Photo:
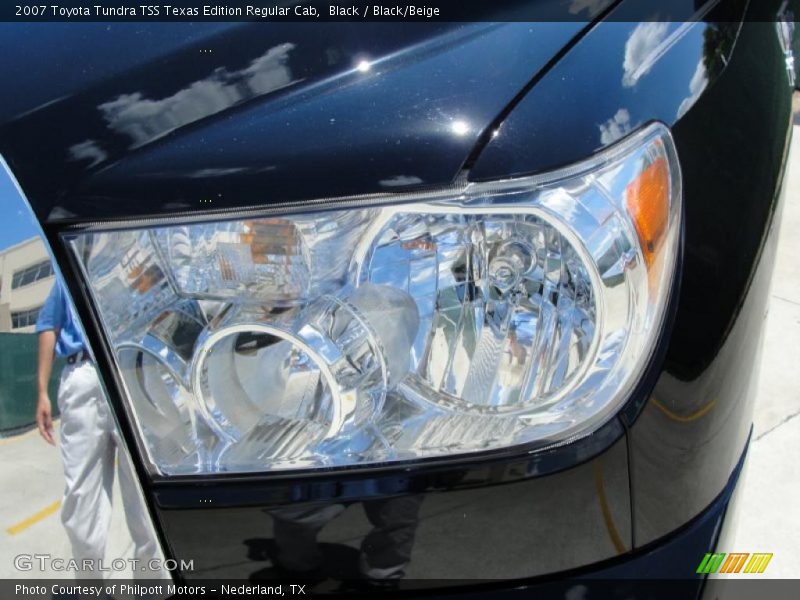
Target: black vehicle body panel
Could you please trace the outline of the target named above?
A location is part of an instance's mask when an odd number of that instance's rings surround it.
[[[365,28],[359,24],[324,25],[290,24],[277,26],[243,25],[195,40],[176,50],[167,44],[165,55],[113,74],[106,73],[85,89],[11,116],[0,132],[3,152],[42,221],[131,217],[272,204],[357,194],[397,192],[415,188],[448,185],[458,174],[477,138],[527,81],[587,24],[564,22],[551,25],[522,23],[398,26],[384,23]],[[96,35],[149,40],[135,25]],[[90,48],[75,60],[93,62]],[[358,71],[360,61],[372,61],[369,72]],[[59,78],[57,62],[52,73],[40,79]],[[464,126],[456,135],[451,129],[456,121]],[[38,166],[48,164],[46,174]]]
[[[627,452],[624,439],[620,439],[600,457],[561,473],[492,486],[483,483],[490,472],[510,469],[506,462],[473,469],[471,480],[457,481],[458,473],[451,473],[453,489],[420,489],[418,493],[396,494],[387,489],[378,494],[363,493],[360,500],[260,505],[242,508],[158,510],[176,555],[194,557],[195,569],[186,577],[201,579],[216,577],[227,579],[286,577],[285,573],[271,568],[266,560],[275,558],[274,529],[289,505],[294,514],[310,514],[334,506],[344,510],[321,531],[319,538],[327,577],[346,580],[358,578],[358,548],[380,520],[371,515],[378,509],[397,514],[412,513],[419,519],[393,520],[395,536],[413,535],[412,561],[405,573],[412,580],[437,580],[434,585],[447,585],[449,580],[490,579],[517,579],[591,563],[630,549],[630,509],[627,486]],[[422,477],[408,476],[411,483]]]
[[[650,67],[642,66],[626,79],[626,45],[641,24],[623,21],[634,0],[625,0],[600,23],[534,24],[534,36],[521,24],[412,27],[359,27],[357,31],[264,26],[202,29],[183,46],[166,42],[144,62],[99,68],[95,78],[31,93],[31,105],[15,105],[1,113],[0,152],[12,168],[45,230],[85,324],[126,441],[136,445],[97,320],[60,236],[91,221],[140,219],[309,202],[322,198],[393,192],[453,185],[465,176],[479,181],[537,172],[583,159],[649,121],[659,120],[672,127],[684,176],[683,254],[674,286],[671,314],[647,373],[621,414],[591,436],[534,454],[519,449],[457,459],[319,472],[170,480],[148,477],[141,463],[137,467],[168,556],[196,560],[196,571],[181,573],[182,578],[269,578],[283,575],[265,568],[274,516],[288,506],[318,510],[337,505],[344,509],[321,535],[334,577],[353,576],[358,547],[373,526],[360,504],[416,502],[419,518],[408,576],[442,586],[449,579],[524,579],[585,567],[654,546],[706,511],[725,490],[746,450],[751,421],[754,377],[776,236],[774,230],[791,127],[791,92],[774,23],[740,22],[745,2],[674,2],[673,19],[700,19],[681,32]],[[193,113],[145,131],[113,123],[114,108],[98,108],[116,100],[183,98],[198,83],[236,87],[261,55],[290,43],[288,83],[238,93],[234,102],[196,106]],[[363,54],[375,63],[373,75],[351,69]],[[189,59],[210,43],[216,49],[205,63]],[[455,136],[449,125],[464,118],[468,133]],[[777,3],[767,2],[747,9],[777,13]],[[670,23],[661,38],[668,39],[682,24]],[[41,79],[57,82],[58,67]],[[702,86],[692,83],[704,68]],[[213,211],[199,203],[213,198]],[[87,60],[96,47],[86,44]]]

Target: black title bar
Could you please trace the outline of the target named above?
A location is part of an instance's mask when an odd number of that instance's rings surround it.
[[[706,12],[708,7],[718,4],[736,5],[747,0],[661,0],[657,2],[634,0],[427,0],[390,2],[379,0],[350,2],[335,0],[223,0],[215,2],[206,0],[174,0],[168,3],[150,3],[146,0],[44,0],[34,1],[12,0],[0,3],[0,21],[9,22],[303,22],[329,21],[334,22],[427,22],[431,21],[454,22],[485,21],[567,21],[590,22],[602,17],[623,21],[685,21],[687,14]],[[773,16],[760,14],[748,16],[748,20],[773,20]]]

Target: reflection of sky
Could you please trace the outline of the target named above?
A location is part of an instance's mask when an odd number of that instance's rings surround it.
[[[295,48],[294,44],[285,43],[273,47],[255,59],[245,69],[229,72],[223,67],[217,69],[207,77],[179,90],[170,96],[156,99],[146,97],[142,92],[134,92],[121,95],[97,106],[110,128],[129,137],[134,147],[141,146],[174,130],[224,110],[242,101],[274,91],[294,83],[287,63],[289,53]],[[69,152],[72,160],[89,160],[92,167],[108,158],[106,152],[93,140],[86,140],[70,147]]]
[[[669,34],[659,23],[634,24],[626,23],[608,23],[606,54],[619,60],[620,76],[623,84],[615,94],[596,94],[592,99],[606,118],[596,125],[601,144],[606,145],[619,139],[643,124],[646,120],[655,119],[672,122],[677,114],[682,115],[699,96],[707,83],[703,69],[698,70],[698,64],[702,65],[705,23],[700,22],[683,30],[677,39],[668,40]],[[665,43],[669,43],[668,51],[662,52]]]
[[[678,110],[677,117],[681,118],[694,104],[708,85],[708,76],[707,71],[702,59],[698,63],[696,71],[689,84],[689,94],[682,102]]]
[[[660,47],[666,39],[670,25],[664,22],[642,22],[632,32],[626,44],[623,68],[624,73],[623,84],[626,88],[634,86],[639,79],[649,71]]]
[[[522,23],[509,23],[498,26],[481,23],[469,24],[436,40],[436,51],[414,48],[403,54],[373,62],[367,74],[353,68],[342,80],[337,74],[319,85],[313,84],[288,91],[285,102],[276,102],[274,110],[266,110],[259,104],[243,107],[234,120],[212,119],[201,129],[187,130],[181,140],[182,148],[197,144],[220,149],[203,168],[244,169],[275,165],[280,177],[291,169],[308,168],[300,155],[318,157],[329,151],[336,152],[337,162],[345,160],[342,148],[357,148],[361,157],[380,152],[384,163],[389,156],[399,161],[395,172],[380,173],[376,180],[396,184],[429,183],[439,167],[449,165],[454,153],[468,152],[480,132],[530,76],[531,65],[549,55],[549,48],[559,47],[583,26],[579,23],[560,22],[547,27]],[[128,173],[162,173],[167,160],[172,174],[197,171],[196,156],[190,152],[176,151],[177,144],[154,145],[128,162]],[[528,44],[534,31],[537,43],[533,55],[519,51]],[[431,157],[433,141],[443,158],[429,161],[420,157]],[[159,120],[155,126],[142,129],[149,135],[161,129]],[[415,68],[395,68],[413,60]],[[115,171],[110,170],[102,176],[110,178]],[[291,102],[292,94],[297,94],[298,101]],[[347,180],[337,173],[336,180]],[[485,91],[490,83],[493,93]],[[489,79],[476,76],[484,73]]]
[[[31,237],[38,233],[29,212],[12,181],[6,175],[4,169],[0,165],[0,217],[0,251]]]
[[[599,125],[601,136],[601,144],[608,145],[626,136],[632,130],[630,112],[626,109],[621,107],[614,116],[605,123]]]
[[[0,108],[0,116],[10,118],[32,108],[85,90],[92,84],[172,53],[208,38],[243,25],[235,22],[147,23],[89,23],[73,22],[43,23],[39,22],[21,23],[0,23],[0,40],[7,51],[0,53],[0,70],[7,81],[13,81],[13,93],[5,93]]]

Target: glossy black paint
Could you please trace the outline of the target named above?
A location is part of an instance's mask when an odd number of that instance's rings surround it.
[[[168,539],[176,556],[190,556],[195,559],[194,571],[183,573],[187,579],[206,579],[210,577],[256,580],[288,576],[272,566],[281,534],[275,532],[275,520],[287,512],[334,511],[319,537],[319,550],[324,557],[322,575],[337,580],[358,578],[359,551],[372,531],[379,529],[364,513],[378,502],[412,502],[417,513],[407,524],[413,541],[405,576],[415,580],[440,580],[430,585],[448,585],[447,579],[513,579],[554,572],[608,558],[630,549],[629,504],[627,484],[627,448],[622,438],[599,457],[561,473],[499,485],[486,485],[487,478],[515,478],[503,463],[472,470],[473,480],[458,481],[458,470],[441,476],[439,492],[427,487],[412,495],[404,484],[402,496],[390,489],[372,490],[360,485],[360,498],[307,504],[298,499],[287,505],[274,504],[268,498],[257,506],[237,508],[158,509]],[[399,526],[393,521],[387,529]]]
[[[38,93],[46,104],[21,108],[0,129],[0,146],[41,220],[91,220],[193,211],[219,209],[376,192],[389,192],[449,184],[457,175],[480,133],[545,63],[587,24],[574,22],[552,24],[465,24],[454,26],[412,24],[408,26],[344,24],[332,25],[287,24],[278,26],[243,25],[194,40],[178,49],[163,41],[163,54],[131,66],[123,62],[118,73],[105,71],[79,91],[59,98],[63,84]],[[107,32],[97,26],[94,36],[151,41],[133,24]],[[45,83],[59,72],[41,74],[31,69],[26,76]],[[63,51],[71,39],[56,37],[53,52]],[[39,42],[24,31],[17,34],[21,45]],[[90,48],[73,59],[92,63]]]
[[[165,509],[184,509],[209,504],[219,508],[269,505],[278,507],[296,503],[355,502],[396,495],[470,489],[481,486],[513,483],[556,473],[594,460],[623,437],[624,429],[619,419],[612,419],[591,435],[571,443],[536,451],[522,452],[518,449],[462,456],[448,460],[395,462],[387,465],[271,473],[267,476],[252,474],[225,474],[214,477],[212,482],[208,476],[153,477],[153,493],[158,506]]]
[[[774,27],[767,23],[745,23],[726,72],[674,129],[680,155],[685,158],[686,238],[682,291],[664,373],[657,384],[646,407],[630,430],[636,541],[641,544],[665,534],[706,506],[720,489],[745,446],[752,415],[761,342],[777,236],[775,227],[779,220],[781,186],[791,124],[791,99],[783,61],[771,35]]]
[[[622,415],[630,431],[635,542],[639,545],[665,535],[702,510],[718,492],[742,452],[751,421],[754,381],[776,236],[769,236],[777,208],[790,131],[791,93],[774,23],[754,22],[776,6],[755,3],[743,24],[725,19],[743,3],[719,3],[706,16],[711,22],[691,25],[662,58],[634,82],[626,68],[628,44],[642,32],[657,35],[657,23],[602,22],[544,76],[501,127],[501,132],[482,152],[469,175],[488,180],[507,172],[523,174],[569,163],[614,141],[615,137],[654,118],[671,124],[683,170],[685,223],[683,271],[678,307],[662,374],[652,391],[634,399]],[[559,111],[570,117],[562,120],[536,118]],[[681,24],[665,26],[665,37]]]
[[[672,3],[675,22],[655,20],[664,14],[663,4],[657,0],[623,3],[581,40],[554,68],[547,72],[501,125],[498,132],[480,153],[470,171],[470,180],[491,180],[501,176],[531,174],[571,164],[598,151],[650,121],[656,120],[673,126],[722,72],[732,50],[744,13],[742,0],[703,3],[698,13],[693,2]],[[651,15],[652,21],[634,22],[630,17],[635,14]]]
[[[582,568],[558,572],[557,576],[548,576],[525,579],[501,580],[473,575],[469,577],[436,582],[447,589],[436,590],[438,598],[547,598],[560,599],[579,593],[586,598],[643,598],[658,599],[724,597],[725,583],[707,581],[700,575],[684,576],[683,572],[692,573],[697,567],[696,555],[702,556],[710,548],[727,547],[738,510],[741,486],[736,486],[745,474],[746,455],[742,455],[722,491],[704,511],[665,538],[622,555]],[[198,575],[191,583],[203,582],[212,587],[219,584],[220,575],[234,576],[237,571],[259,563],[266,565],[275,549],[271,539],[250,537],[243,548],[234,547],[225,549],[213,545],[213,538],[204,556],[208,570]],[[328,531],[322,549],[333,580],[346,579],[348,572],[352,574],[354,554],[352,547],[336,543],[336,538],[359,527],[357,522],[345,530]],[[273,520],[265,511],[231,514],[222,511],[214,520],[251,530],[254,523],[267,523]],[[387,597],[415,597],[419,592],[420,580],[405,581],[398,589],[371,589],[367,586],[343,587],[348,592],[378,592]],[[489,557],[495,568],[506,569],[518,562],[501,555],[499,560]],[[313,580],[306,583],[313,593],[330,591],[330,584]],[[252,581],[261,581],[269,572],[269,566],[252,573]],[[451,540],[439,542],[446,557],[453,557]],[[233,559],[220,571],[212,566],[220,562],[219,554]],[[184,538],[196,521],[192,521],[177,534]],[[359,508],[348,513],[351,521],[359,521]],[[488,515],[495,523],[497,506],[490,506]],[[547,544],[548,540],[537,530],[531,536]],[[235,558],[245,553],[250,559],[235,563]],[[436,522],[435,510],[428,510],[432,523]],[[428,558],[435,563],[443,558],[437,554]],[[507,510],[509,503],[502,503],[500,510]],[[520,538],[519,532],[514,531],[513,539]],[[486,573],[491,570],[484,567],[481,572]],[[449,506],[451,513],[459,514]],[[240,571],[240,577],[249,575]]]
[[[737,596],[741,594],[741,580],[709,580],[695,572],[698,564],[694,557],[702,556],[711,548],[729,548],[728,544],[735,532],[734,525],[738,512],[742,486],[738,485],[746,473],[746,453],[739,460],[721,492],[706,509],[669,535],[626,554],[587,568],[560,573],[554,577],[541,577],[526,581],[515,581],[513,587],[501,582],[464,586],[449,591],[443,598],[532,598],[562,599],[577,595],[589,599],[620,599],[639,598],[671,600],[677,598],[726,598],[732,591]]]
[[[323,531],[324,551],[345,554],[345,565],[333,561],[336,577],[351,575],[356,549],[372,528],[358,503],[421,498],[408,575],[418,579],[532,577],[591,565],[661,539],[702,513],[724,489],[746,445],[752,407],[752,384],[774,241],[774,224],[789,132],[791,97],[773,24],[739,22],[745,3],[725,0],[716,3],[674,2],[672,18],[701,20],[681,31],[681,24],[602,22],[585,31],[576,23],[495,26],[358,27],[357,31],[254,26],[203,30],[184,45],[157,39],[143,61],[97,59],[96,72],[60,78],[52,70],[26,106],[10,104],[0,129],[0,146],[43,224],[69,282],[96,353],[102,357],[108,348],[58,235],[69,223],[195,212],[201,199],[212,197],[220,209],[449,185],[468,170],[469,179],[490,179],[543,170],[582,159],[651,119],[672,125],[684,174],[685,247],[673,325],[668,325],[649,372],[621,415],[592,437],[532,455],[509,452],[454,461],[265,477],[227,477],[217,481],[149,481],[138,465],[169,556],[195,560],[201,570],[183,577],[266,577],[278,575],[266,569],[275,512],[290,507],[344,508]],[[113,121],[116,108],[97,109],[122,97],[128,100],[182,98],[199,84],[240,81],[256,59],[286,43],[296,44],[288,53],[289,85],[246,92],[212,110],[188,96],[193,118],[179,119],[177,128],[132,129]],[[631,65],[627,46],[637,31],[673,41],[652,65]],[[134,440],[118,395],[111,398],[129,444]],[[377,63],[368,73],[351,70],[363,53]],[[98,365],[109,385],[116,380],[106,356]],[[470,123],[466,135],[455,135],[451,124],[458,118]],[[634,1],[626,0],[610,16],[622,19]],[[199,49],[211,44],[222,51],[197,60]],[[91,140],[77,152],[84,157],[69,161],[70,147]],[[778,3],[765,2],[749,8],[767,14]],[[120,33],[131,44],[142,35],[133,28]],[[92,45],[87,41],[83,59],[91,63]],[[325,51],[334,48],[339,58],[330,62]]]

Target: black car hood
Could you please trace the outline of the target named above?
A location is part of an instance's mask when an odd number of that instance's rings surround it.
[[[42,24],[8,27],[0,33],[17,46],[13,56],[0,57],[0,73],[16,84],[5,86],[0,104],[0,152],[8,162],[42,222],[109,219],[201,210],[247,207],[336,196],[401,191],[448,184],[454,181],[479,138],[509,103],[587,24],[579,21],[558,23],[448,24],[182,24],[178,25],[100,24]]]

